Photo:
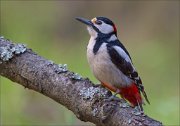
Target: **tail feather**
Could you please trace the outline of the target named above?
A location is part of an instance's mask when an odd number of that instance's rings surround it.
[[[150,104],[150,103],[147,96],[145,91],[143,89],[142,93],[144,97],[148,104]]]

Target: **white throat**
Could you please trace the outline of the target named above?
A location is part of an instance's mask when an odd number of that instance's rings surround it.
[[[95,37],[97,37],[97,33],[92,27],[88,26],[87,25],[87,29],[91,37],[97,38]]]

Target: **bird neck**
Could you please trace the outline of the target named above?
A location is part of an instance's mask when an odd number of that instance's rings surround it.
[[[118,39],[116,35],[117,34],[112,33],[108,34],[98,33],[98,34],[95,39],[96,41],[96,43],[103,42],[108,43],[112,41],[114,41]]]
[[[103,43],[109,43],[109,42],[117,40],[117,38],[115,34],[106,34],[98,33],[98,35],[97,36],[92,39],[94,39],[93,52],[95,54],[96,54]]]
[[[108,40],[111,36],[115,36],[115,34],[113,33],[106,34],[102,33],[98,33],[96,40],[97,39],[104,40]]]

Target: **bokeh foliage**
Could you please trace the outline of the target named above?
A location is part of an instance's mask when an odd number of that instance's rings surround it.
[[[85,27],[74,19],[75,17],[80,16],[88,18],[92,18],[96,16],[106,16],[113,20],[117,26],[118,30],[118,35],[120,39],[129,51],[135,65],[143,80],[145,88],[150,100],[151,104],[144,107],[145,111],[149,116],[161,121],[166,125],[178,125],[179,123],[179,33],[180,14],[179,10],[180,6],[178,1],[88,1],[5,1],[0,1],[0,22],[0,34],[14,41],[26,44],[40,55],[57,63],[66,63],[71,71],[75,71],[85,77],[89,77],[93,82],[98,83],[98,82],[93,76],[89,68],[86,58],[86,48],[89,37]],[[37,124],[44,125],[52,124],[61,125],[90,125],[90,123],[84,123],[80,121],[68,110],[52,100],[33,91],[26,89],[19,85],[15,84],[6,78],[1,77],[0,84],[1,87],[0,92],[1,104],[0,102],[1,125],[33,125]]]

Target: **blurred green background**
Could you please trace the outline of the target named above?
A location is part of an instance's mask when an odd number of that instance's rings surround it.
[[[166,125],[179,125],[179,42],[180,2],[178,1],[164,1],[158,1],[76,1],[0,1],[0,6],[1,10],[0,16],[1,20],[0,27],[0,34],[6,38],[13,40],[14,42],[27,44],[28,47],[47,59],[52,60],[56,63],[64,63],[68,64],[68,68],[72,71],[79,73],[84,77],[88,77],[95,83],[99,83],[93,76],[89,68],[86,58],[86,48],[89,38],[87,31],[85,26],[73,19],[78,16],[88,18],[92,18],[96,16],[106,16],[113,20],[117,26],[119,39],[120,39],[129,51],[136,67],[144,83],[145,88],[150,100],[151,104],[144,106],[145,112],[149,116],[161,121]],[[14,83],[4,77],[0,77],[0,100],[1,98],[0,109],[1,125],[71,125],[93,125],[90,123],[85,123],[78,120],[72,112],[50,99],[42,95],[31,90],[25,89],[21,86]]]

